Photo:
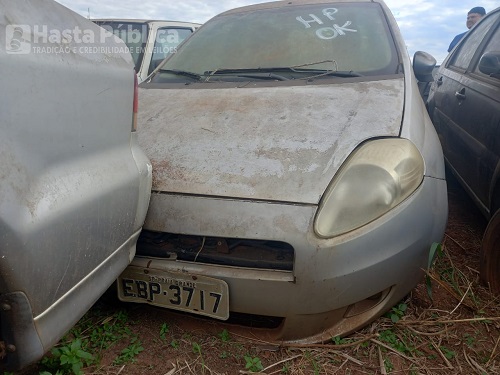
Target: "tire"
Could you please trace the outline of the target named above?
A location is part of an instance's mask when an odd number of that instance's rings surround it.
[[[489,222],[483,237],[481,249],[480,277],[483,282],[490,287],[491,291],[496,294],[500,294],[500,208],[492,217]]]

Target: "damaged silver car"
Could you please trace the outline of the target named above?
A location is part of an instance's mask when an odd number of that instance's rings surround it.
[[[292,342],[318,342],[350,333],[380,316],[403,298],[422,278],[432,244],[442,240],[447,218],[447,199],[443,157],[439,140],[427,114],[401,34],[390,11],[382,1],[281,1],[240,8],[220,14],[202,26],[175,54],[162,63],[140,90],[139,142],[153,164],[153,188],[151,202],[134,260],[118,280],[120,300],[155,305],[224,320],[241,313],[273,318],[275,327],[257,330],[265,339]],[[427,64],[424,54],[415,54],[415,69],[423,76],[434,64]]]
[[[132,260],[148,207],[151,192],[152,166],[137,141],[136,125],[138,87],[131,57],[122,41],[111,35],[100,40],[101,28],[53,0],[23,1],[0,0],[0,41],[0,62],[3,69],[0,78],[2,97],[0,104],[0,272],[0,374],[18,370],[38,360],[55,345],[94,304]],[[83,44],[73,32],[95,37],[94,42]]]

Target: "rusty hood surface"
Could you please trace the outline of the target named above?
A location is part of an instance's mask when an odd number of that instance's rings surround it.
[[[367,139],[380,136],[399,136],[404,102],[404,78],[396,78],[389,80],[321,85],[210,89],[209,83],[199,89],[139,89],[139,141],[153,165],[153,192],[179,193],[312,204],[317,204],[337,171],[356,146]]]

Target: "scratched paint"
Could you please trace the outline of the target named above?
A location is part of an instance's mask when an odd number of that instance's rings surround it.
[[[138,140],[153,164],[153,191],[159,191],[308,203],[317,203],[339,167],[357,145],[366,139],[377,136],[397,136],[401,125],[403,108],[403,78],[383,81],[329,85],[208,89],[201,85],[199,89],[140,89]]]

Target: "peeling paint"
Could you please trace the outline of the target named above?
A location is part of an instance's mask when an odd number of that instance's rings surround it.
[[[376,136],[398,136],[401,124],[403,108],[403,78],[382,81],[303,86],[257,87],[218,89],[208,89],[201,85],[199,89],[141,89],[139,111],[139,142],[153,163],[153,190],[161,191],[309,203],[317,203],[339,167],[357,145],[367,139]]]

